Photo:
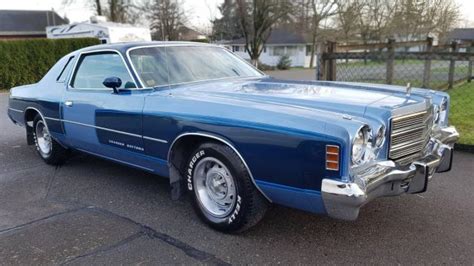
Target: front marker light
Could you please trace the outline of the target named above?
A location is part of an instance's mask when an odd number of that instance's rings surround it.
[[[338,171],[339,169],[339,146],[333,145],[326,145],[326,169],[329,170],[334,171]]]

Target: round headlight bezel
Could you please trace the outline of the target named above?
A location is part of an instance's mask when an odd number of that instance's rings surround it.
[[[370,141],[369,143],[370,133],[370,128],[368,125],[364,125],[357,131],[352,141],[351,154],[352,163],[355,165],[358,165],[364,162],[364,157],[366,152],[369,147]]]

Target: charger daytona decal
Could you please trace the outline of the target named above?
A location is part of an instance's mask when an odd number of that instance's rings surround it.
[[[187,186],[189,191],[192,191],[193,189],[192,177],[193,169],[197,160],[206,154],[204,150],[200,150],[202,151],[198,151],[192,158],[188,166],[187,175]]]

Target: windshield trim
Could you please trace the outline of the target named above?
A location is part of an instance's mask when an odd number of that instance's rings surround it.
[[[185,43],[181,44],[162,44],[144,45],[132,47],[127,49],[126,54],[127,59],[130,63],[131,68],[133,72],[138,79],[141,89],[152,89],[168,87],[185,84],[190,84],[198,82],[213,81],[227,79],[238,79],[261,78],[265,78],[269,76],[248,62],[237,55],[233,53],[224,47],[218,45],[210,44],[196,44]],[[212,47],[216,48],[221,49],[230,54],[237,59],[245,63],[251,67],[258,72],[261,76],[234,77],[227,77],[211,79],[206,79],[184,82],[174,83],[170,83],[166,85],[156,86],[151,86],[145,87],[143,82],[137,72],[133,63],[130,56],[130,52],[134,50],[146,48],[161,47],[176,47],[176,46],[180,47],[184,46],[193,47]]]

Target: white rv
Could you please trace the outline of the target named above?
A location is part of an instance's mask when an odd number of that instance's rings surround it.
[[[128,24],[115,23],[111,22],[107,22],[105,18],[96,16],[91,18],[90,22],[83,22],[66,25],[52,26],[46,27],[47,37],[51,39],[66,38],[78,38],[91,37],[100,39],[102,43],[111,43],[137,41],[151,41],[150,29],[143,27],[138,27]]]

